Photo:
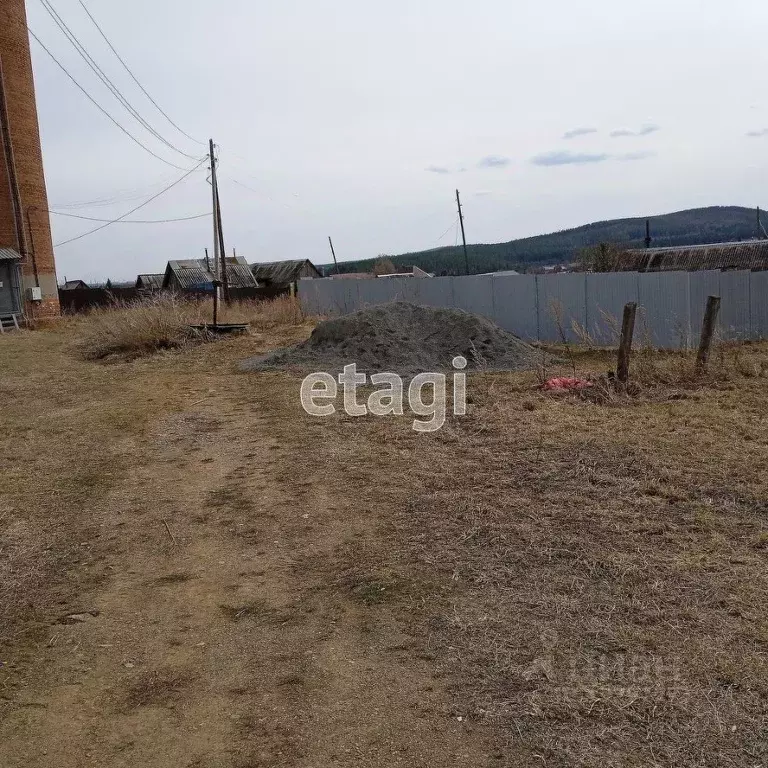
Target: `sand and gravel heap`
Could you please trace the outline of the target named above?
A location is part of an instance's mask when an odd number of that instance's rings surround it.
[[[502,370],[520,370],[532,368],[540,361],[541,353],[514,335],[503,330],[486,318],[457,309],[429,307],[405,302],[394,302],[364,309],[348,315],[321,322],[313,331],[309,339],[297,345],[263,356],[244,361],[240,366],[246,370],[266,370],[280,368],[337,373],[348,363],[356,363],[358,371],[369,373],[388,371],[408,376],[427,371],[452,371],[452,359],[460,354],[468,360],[468,369]]]

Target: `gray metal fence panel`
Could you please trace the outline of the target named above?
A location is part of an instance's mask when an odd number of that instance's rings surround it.
[[[697,272],[568,274],[535,276],[525,275],[424,278],[341,279],[304,281],[300,283],[299,297],[305,312],[331,315],[352,312],[362,307],[397,300],[407,300],[431,306],[457,307],[492,318],[501,327],[529,340],[559,341],[560,335],[551,303],[561,308],[563,329],[569,341],[579,341],[573,330],[573,320],[585,327],[598,343],[612,343],[614,338],[601,312],[615,316],[617,325],[626,301],[638,301],[640,308],[635,335],[637,343],[649,342],[659,347],[674,348],[697,343],[707,295],[721,295],[721,333],[726,338],[768,338],[768,272],[708,272]]]
[[[761,339],[768,338],[768,272],[750,272],[750,296],[749,301],[750,305],[751,329],[752,338]]]
[[[607,345],[617,344],[620,333],[624,305],[629,302],[639,302],[637,273],[599,273],[586,275],[586,326],[590,337],[596,344]]]
[[[537,293],[536,276],[530,275],[508,275],[492,277],[492,296],[494,311],[493,319],[500,327],[517,335],[526,340],[538,340]]]
[[[685,272],[638,273],[639,299],[642,309],[639,326],[635,328],[639,343],[647,342],[654,346],[669,348],[685,348],[689,342],[690,330],[689,307],[689,273]]]
[[[298,282],[298,294],[303,311],[307,314],[319,314],[322,312],[319,295],[320,289],[318,288],[319,280],[305,279]]]
[[[415,301],[420,304],[428,306],[447,307],[453,307],[454,296],[453,283],[454,278],[450,277],[440,277],[438,278],[412,278],[416,286],[416,296]]]
[[[397,292],[394,300],[400,301],[417,302],[418,286],[423,279],[430,279],[428,278],[404,278],[398,279]]]
[[[359,280],[359,292],[362,306],[395,301],[415,301],[417,294],[414,277],[402,277],[400,278],[383,278]]]
[[[750,338],[750,307],[749,303],[750,287],[750,271],[722,271],[720,279],[720,291],[721,301],[719,321],[720,332],[723,339],[732,340],[742,340]]]
[[[324,313],[333,315],[344,314],[346,310],[345,307],[345,288],[344,284],[353,281],[332,279],[325,281],[325,287],[328,294],[324,303]]]
[[[492,319],[494,315],[493,306],[493,277],[489,275],[482,275],[478,276],[454,277],[454,306],[460,309]]]
[[[398,286],[394,283],[394,279],[367,279],[357,280],[358,284],[358,290],[359,308],[389,302],[394,300],[398,292]]]
[[[690,303],[689,312],[691,331],[691,346],[696,347],[699,341],[708,295],[720,296],[720,278],[721,272],[717,270],[706,270],[689,273],[689,289]]]
[[[344,313],[350,313],[355,311],[360,308],[359,291],[359,286],[362,281],[355,279],[350,280],[340,280],[339,282],[343,289],[343,297]]]
[[[543,341],[561,341],[563,334],[568,341],[579,341],[579,334],[574,328],[574,322],[582,329],[586,327],[586,275],[582,273],[564,273],[566,274],[543,275],[537,276],[539,338]]]

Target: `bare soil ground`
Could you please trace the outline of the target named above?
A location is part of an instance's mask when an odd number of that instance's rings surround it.
[[[470,412],[434,434],[415,434],[409,417],[312,419],[299,408],[299,380],[283,372],[238,373],[237,361],[308,337],[309,323],[126,362],[88,363],[71,354],[71,328],[0,338],[2,416],[0,498],[0,764],[4,766],[453,766],[768,766],[768,617],[767,436],[765,418],[768,345],[726,352],[707,382],[692,384],[677,356],[637,361],[642,385],[632,396],[611,395],[599,388],[585,397],[541,395],[534,374],[476,374],[469,379]],[[604,370],[609,363],[598,353],[578,356],[577,369]]]

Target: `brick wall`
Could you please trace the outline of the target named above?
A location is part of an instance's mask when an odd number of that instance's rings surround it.
[[[40,140],[24,0],[0,0],[0,50],[17,178],[19,184],[27,249],[22,264],[24,289],[40,284],[44,301],[35,303],[27,302],[26,310],[33,317],[57,316],[59,309],[57,285]],[[4,155],[0,152],[0,245],[18,248],[12,212],[12,204]]]

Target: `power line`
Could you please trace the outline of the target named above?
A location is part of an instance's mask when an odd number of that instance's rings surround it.
[[[89,94],[85,88],[81,86],[62,64],[58,60],[33,31],[28,27],[29,33],[57,65],[77,87],[111,122],[130,138],[133,142],[160,161],[176,169],[186,171],[187,169],[169,161],[157,154],[149,148],[127,130]],[[196,170],[199,165],[192,169]]]
[[[135,207],[121,216],[77,236],[61,242],[54,245],[55,248],[73,242],[103,229],[113,224],[121,221],[136,211],[144,207],[183,181],[205,162],[208,158],[203,158],[195,167],[189,170],[182,176],[167,187],[148,199],[143,203]]]
[[[143,118],[101,68],[55,9],[49,0],[41,0],[41,4],[48,14],[73,46],[77,52],[90,68],[130,114],[150,133],[169,148],[190,159],[197,159],[180,149],[166,139]]]
[[[175,222],[186,221],[203,218],[211,215],[211,211],[200,214],[185,217],[150,220],[117,220],[103,219],[56,211],[52,210],[46,211],[51,214],[61,216],[97,222],[102,222],[128,224],[155,224]]]
[[[151,102],[170,124],[186,137],[196,143],[204,146],[206,144],[198,140],[191,136],[178,126],[158,104],[146,90],[114,47],[83,1],[79,0],[80,4],[83,8],[111,50],[137,85]]]
[[[445,237],[452,228],[456,225],[458,221],[458,216],[449,226],[434,242],[437,243]]]
[[[127,188],[116,190],[112,196],[82,201],[76,201],[60,204],[54,203],[50,204],[50,208],[57,211],[62,210],[108,206],[118,203],[129,202],[142,199],[156,190],[171,182],[175,176],[164,178],[153,183],[139,187]]]

